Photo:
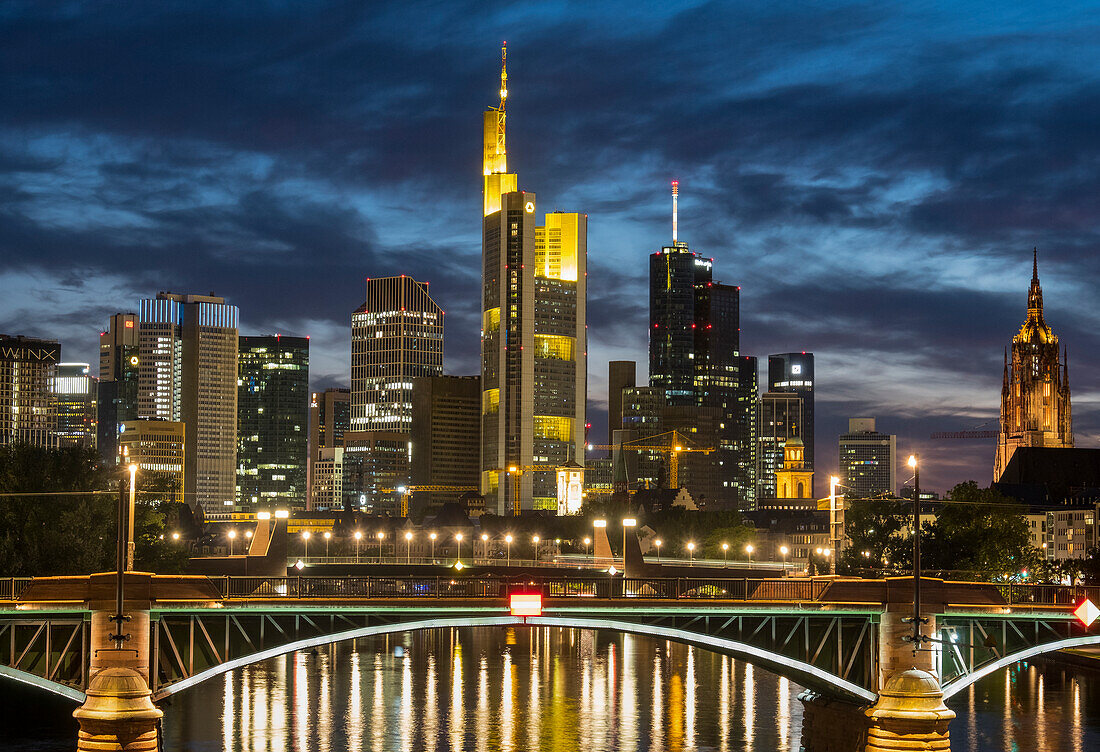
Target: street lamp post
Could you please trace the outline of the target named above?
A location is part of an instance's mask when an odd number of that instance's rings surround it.
[[[693,554],[695,546],[694,542],[690,542],[686,545],[689,551],[689,566],[693,566]]]
[[[360,542],[362,538],[362,531],[355,531],[353,536],[355,541],[355,551],[356,563],[360,562],[359,561],[359,548]]]
[[[127,547],[127,569],[132,571],[134,568],[135,552],[135,524],[136,490],[136,473],[138,469],[138,464],[131,463],[128,467],[129,475],[129,492],[128,517],[127,526],[128,530]]]
[[[303,541],[303,558],[308,560],[308,543],[310,539],[311,535],[310,531],[306,530],[301,533],[301,537]]]
[[[405,538],[407,543],[407,565],[411,565],[411,542],[413,535],[411,531],[407,531],[405,534]]]
[[[721,545],[723,552],[724,567],[727,567],[729,543],[723,542]]]
[[[378,541],[379,547],[379,563],[383,562],[382,561],[383,555],[383,541],[385,537],[385,533],[382,531],[377,531],[376,537]]]
[[[514,537],[510,534],[505,535],[506,549],[506,566],[510,566],[510,547]]]
[[[591,561],[590,552],[591,537],[586,537],[582,540],[584,541],[585,549],[586,560]]]
[[[752,544],[748,544],[745,548],[746,552],[748,556],[749,564],[752,560],[752,555],[754,551],[754,547]]]
[[[789,548],[785,545],[782,545],[779,550],[781,554],[783,564],[785,569],[786,557],[789,552]]]
[[[236,530],[230,530],[227,535],[229,540],[230,548],[230,556],[234,556],[234,542],[237,535]]]
[[[488,543],[489,537],[487,533],[483,533],[481,536],[483,547],[483,559],[487,560],[489,559],[488,548]]]
[[[538,546],[541,539],[537,534],[532,537],[533,549],[533,554],[534,560],[537,564],[538,558]]]
[[[841,507],[836,494],[836,490],[841,480],[836,476],[829,476],[830,490],[829,496],[830,512],[830,537],[832,541],[832,549],[839,556],[843,528],[843,524],[840,517]]]
[[[326,545],[326,558],[328,558],[330,554],[330,542],[332,535],[331,531],[326,531],[322,534]]]
[[[915,454],[910,456],[907,463],[914,471],[913,518],[913,571],[914,583],[913,614],[912,618],[913,632],[911,639],[915,651],[924,640],[921,633],[920,626],[924,620],[920,614],[921,559],[920,544],[920,510],[919,455]]]
[[[437,535],[435,532],[430,532],[429,536],[431,543],[431,556],[433,565],[435,561],[434,552],[434,548]]]
[[[634,518],[626,518],[622,520],[623,532],[623,568],[625,574],[627,559],[626,543],[627,539],[627,529],[636,527],[638,521]]]
[[[662,539],[657,539],[653,542],[656,549],[657,555],[658,564],[660,565],[661,560],[660,557],[660,550],[662,543]]]
[[[463,539],[463,533],[456,533],[455,538],[457,545],[457,561],[460,562],[461,560],[461,543]]]

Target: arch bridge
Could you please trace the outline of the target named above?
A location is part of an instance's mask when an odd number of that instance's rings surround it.
[[[730,655],[783,675],[821,695],[863,704],[875,702],[889,675],[922,662],[939,677],[946,698],[1005,665],[1049,651],[1100,644],[1100,623],[1087,627],[1072,614],[1085,597],[1100,603],[1100,588],[1036,585],[997,585],[922,579],[923,602],[928,605],[930,649],[918,659],[900,637],[912,629],[904,620],[911,609],[912,580],[660,578],[600,578],[558,575],[521,581],[491,577],[187,577],[127,573],[126,582],[129,641],[118,651],[109,640],[115,581],[114,573],[91,576],[0,580],[0,674],[83,703],[90,676],[106,665],[128,665],[145,676],[156,701],[235,668],[289,652],[375,635],[434,628],[523,626],[613,630],[672,640]],[[542,610],[538,616],[514,616],[507,595],[518,588],[542,593]]]

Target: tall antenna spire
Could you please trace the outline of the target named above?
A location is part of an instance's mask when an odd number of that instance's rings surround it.
[[[502,42],[501,57],[501,75],[500,102],[499,109],[502,113],[505,109],[507,94],[507,72],[506,68],[507,54],[506,41]]]
[[[1033,247],[1033,281],[1038,283],[1037,264],[1037,247]]]
[[[672,231],[673,245],[675,246],[677,239],[678,207],[678,181],[674,179],[671,183],[672,189],[672,200],[673,204],[672,221]]]
[[[507,71],[506,67],[507,57],[506,41],[503,41],[501,51],[501,69],[500,102],[497,111],[497,137],[496,152],[499,162],[499,167],[497,171],[503,173],[507,171],[506,162],[506,115],[507,83]]]

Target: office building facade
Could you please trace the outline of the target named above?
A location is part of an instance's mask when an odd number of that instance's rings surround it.
[[[119,452],[127,463],[137,464],[140,472],[154,472],[166,477],[171,485],[171,500],[184,503],[186,440],[186,427],[182,422],[159,420],[145,420],[133,419],[120,424],[118,436]]]
[[[999,435],[994,464],[993,481],[999,481],[1014,453],[1020,447],[1070,448],[1074,446],[1068,371],[1068,358],[1064,349],[1059,350],[1059,340],[1044,319],[1042,287],[1037,276],[1037,251],[1033,257],[1033,275],[1028,295],[1027,316],[1019,332],[1014,336],[1011,347],[1011,359],[1006,349],[1003,376]]]
[[[506,68],[502,65],[500,104],[484,115],[483,256],[482,314],[481,485],[488,510],[510,515],[517,493],[522,508],[557,509],[557,469],[572,461],[583,464],[587,362],[586,301],[587,214],[550,212],[541,226],[536,222],[536,194],[518,190],[518,176],[507,172],[505,137]]]
[[[411,465],[410,480],[412,486],[436,486],[440,489],[416,493],[412,499],[416,507],[436,506],[449,502],[456,502],[468,491],[478,489],[480,472],[480,422],[481,392],[479,376],[438,376],[413,379],[413,417],[411,429]]]
[[[896,493],[896,436],[877,432],[875,418],[851,418],[849,422],[849,431],[839,437],[839,459],[840,479],[845,497],[858,499],[882,495],[892,495]]]
[[[138,406],[140,418],[185,423],[184,495],[188,504],[200,506],[209,511],[224,511],[236,503],[237,447],[238,309],[218,296],[163,293],[141,302],[139,313],[139,375]]]
[[[377,430],[408,433],[412,419],[412,378],[443,375],[443,311],[428,294],[428,283],[402,276],[367,280],[365,301],[352,315],[352,340],[351,429],[355,431]]]
[[[278,335],[240,337],[238,360],[238,407],[237,498],[239,511],[272,510],[276,508],[305,509],[309,422],[309,338]]]
[[[51,385],[55,396],[57,417],[56,435],[59,448],[74,447],[96,448],[97,432],[97,393],[98,381],[90,372],[90,363],[59,363]]]
[[[342,450],[345,433],[350,430],[351,403],[351,393],[349,389],[332,388],[319,392],[313,392],[310,401],[309,425],[310,429],[308,444],[309,460],[307,467],[308,500],[307,509],[327,509],[333,507],[313,505],[340,504],[342,497],[342,480],[340,493],[334,493],[332,482],[324,478],[334,473],[342,474]],[[340,452],[329,451],[340,447]],[[330,468],[334,463],[340,466],[336,468]],[[317,465],[318,461],[325,466]]]
[[[777,493],[776,472],[784,467],[784,445],[787,440],[802,435],[802,397],[794,393],[769,391],[760,396],[758,424],[759,429],[757,459],[758,467],[757,480],[758,498],[775,498]],[[812,465],[803,457],[803,462],[812,469]]]
[[[614,431],[618,430],[623,428],[623,389],[636,386],[636,373],[637,363],[633,361],[610,361],[608,368],[608,445],[614,445]]]
[[[54,449],[57,445],[57,421],[56,398],[52,388],[61,354],[61,347],[57,341],[17,336],[0,335],[0,445],[27,444]]]
[[[801,398],[802,405],[801,410],[802,421],[799,427],[799,436],[803,442],[805,450],[804,455],[805,464],[811,469],[815,468],[814,433],[814,390],[815,386],[814,367],[814,354],[807,352],[794,352],[770,355],[768,359],[768,377],[767,392],[795,394]],[[811,495],[816,494],[816,490],[811,488]]]
[[[137,419],[139,414],[138,400],[139,386],[139,317],[137,313],[118,313],[110,317],[107,330],[100,334],[99,380],[97,400],[97,446],[101,457],[109,464],[117,464],[119,456],[119,426],[123,423]]]

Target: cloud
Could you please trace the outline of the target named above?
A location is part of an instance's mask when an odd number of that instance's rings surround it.
[[[404,273],[431,282],[432,295],[447,310],[447,370],[476,373],[480,322],[480,116],[495,97],[499,40],[510,40],[509,159],[523,187],[538,192],[541,206],[589,213],[589,400],[596,415],[605,403],[607,359],[647,360],[648,254],[670,241],[668,180],[681,179],[680,237],[715,260],[715,277],[742,288],[742,351],[759,355],[805,348],[819,354],[819,446],[831,446],[851,411],[879,416],[881,426],[925,447],[932,485],[988,476],[989,448],[930,445],[927,433],[981,423],[996,408],[1002,350],[1021,321],[1032,246],[1038,246],[1050,321],[1070,349],[1078,435],[1097,437],[1100,416],[1093,383],[1099,312],[1087,305],[1099,281],[1100,55],[1089,5],[974,5],[965,13],[921,4],[599,3],[407,3],[386,5],[336,1],[287,4],[198,2],[145,5],[8,3],[0,22],[0,330],[61,337],[66,351],[91,361],[105,317],[161,290],[218,292],[241,307],[243,331],[311,334],[314,385],[346,384],[349,316],[362,299],[362,278]]]

